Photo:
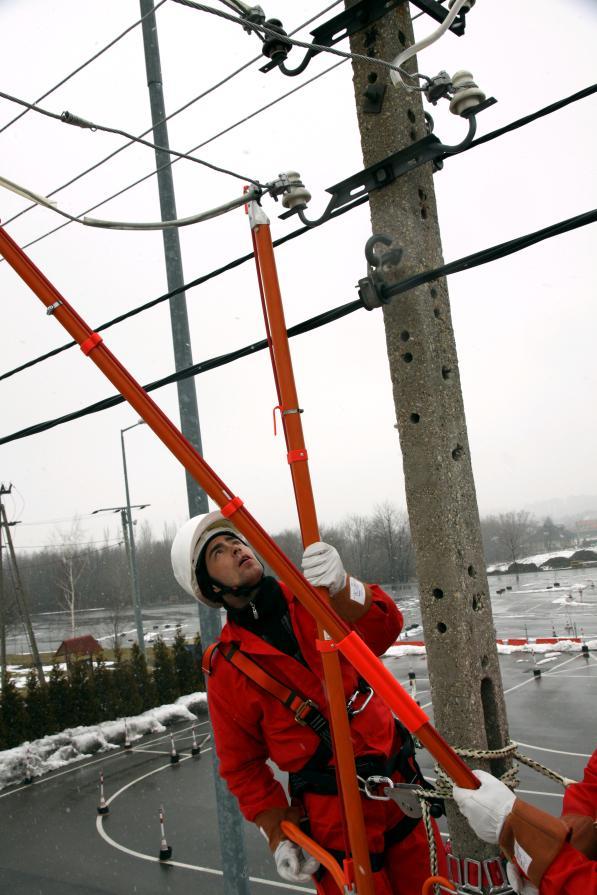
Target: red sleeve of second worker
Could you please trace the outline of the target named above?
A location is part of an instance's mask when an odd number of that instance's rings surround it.
[[[566,790],[563,803],[562,814],[580,814],[595,818],[597,814],[597,748],[585,768],[583,780],[579,783],[569,785]]]
[[[268,756],[265,743],[261,734],[258,704],[250,684],[240,675],[220,661],[217,668],[218,677],[214,672],[208,684],[208,702],[220,772],[233,795],[237,798],[241,812],[248,821],[253,821],[261,811],[274,807],[287,807],[288,800],[282,786],[276,781],[267,761]]]
[[[370,585],[373,598],[372,604],[367,613],[354,624],[354,628],[373,652],[379,656],[383,655],[399,636],[403,626],[403,617],[392,598],[377,585]]]
[[[597,862],[588,859],[570,845],[565,845],[543,877],[539,891],[539,895],[597,895]]]

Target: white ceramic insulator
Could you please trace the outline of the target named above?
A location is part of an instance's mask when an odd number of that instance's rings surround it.
[[[465,70],[456,72],[452,78],[455,93],[450,103],[450,111],[454,114],[461,115],[467,110],[480,104],[486,99],[486,95],[476,84],[471,73]]]
[[[284,208],[292,209],[298,205],[304,206],[311,200],[311,194],[302,184],[299,172],[289,171],[285,175],[289,182],[289,191],[284,193],[281,200]]]
[[[467,12],[475,5],[476,0],[468,0],[460,7]],[[448,5],[450,10],[458,0],[450,0]]]

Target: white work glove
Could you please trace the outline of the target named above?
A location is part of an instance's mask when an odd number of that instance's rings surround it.
[[[539,895],[539,890],[530,881],[525,879],[514,864],[508,862],[506,866],[506,871],[509,883],[513,890],[518,895]]]
[[[292,841],[284,839],[279,844],[275,850],[274,857],[278,874],[284,879],[292,883],[306,882],[311,880],[311,875],[317,871],[320,865],[318,861],[309,855],[306,855],[298,845]]]
[[[458,807],[477,836],[488,843],[497,845],[504,821],[511,811],[516,797],[508,787],[490,774],[482,770],[472,771],[482,784],[477,790],[466,789],[453,785],[453,796]]]
[[[317,542],[310,545],[305,549],[302,560],[302,567],[305,578],[315,587],[327,587],[332,597],[344,588],[346,581],[346,573],[337,550],[332,546],[323,542]]]

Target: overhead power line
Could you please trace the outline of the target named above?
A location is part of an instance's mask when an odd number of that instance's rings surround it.
[[[67,111],[58,114],[1,91],[0,97],[23,106],[32,111],[60,122],[90,130],[114,134],[125,137],[134,143],[138,143],[152,149],[194,162],[218,172],[227,174],[243,181],[248,181],[261,187],[258,181],[198,158],[187,153],[183,153],[173,149],[157,145],[152,142],[133,135],[123,130],[102,125],[86,120]]]
[[[262,59],[261,53],[185,103],[157,124],[169,121],[237,76],[252,65]],[[75,176],[50,192],[46,193],[47,198],[53,196],[101,166],[132,145],[134,141],[129,141]],[[338,0],[297,27],[291,34],[296,33],[342,1]],[[51,235],[69,224],[69,222],[55,228],[27,243],[23,247],[28,247]],[[23,209],[4,222],[4,227],[38,206],[34,204]],[[93,211],[107,200],[103,201],[86,210],[83,214]],[[152,131],[153,124],[138,136],[143,137]],[[117,193],[112,198],[122,193]]]
[[[539,242],[587,225],[597,221],[597,208],[537,231],[485,249],[439,267],[414,275],[384,290],[384,296],[388,298],[408,291],[418,286],[445,276],[473,268],[499,259],[527,248]],[[267,338],[231,352],[198,363],[144,386],[147,393],[173,383],[228,364],[239,359],[256,353],[268,347]],[[73,420],[119,405],[125,401],[122,395],[118,394],[57,418],[34,425],[0,438],[0,445],[35,435]],[[329,310],[287,329],[288,336],[293,337],[321,327],[364,307],[360,298]]]
[[[152,11],[147,13],[127,28],[90,58],[80,65],[37,99],[32,107],[50,95],[111,48],[135,28],[142,23],[145,18],[150,15],[166,2],[166,0],[159,0]],[[30,110],[29,108],[20,113],[0,128],[0,134],[6,130],[16,122],[26,115]]]
[[[106,322],[94,328],[96,332],[101,332],[129,318],[145,311],[175,296],[211,280],[241,265],[253,257],[253,251],[228,262],[224,265],[194,279],[184,285],[159,296]],[[71,341],[0,375],[0,381],[11,377],[24,370],[32,367],[73,347],[78,343]],[[273,246],[277,247],[322,225],[319,223],[314,226],[303,226],[274,241]],[[369,196],[364,196],[354,201],[351,205],[345,206],[332,214],[325,223],[338,217],[367,202]]]
[[[506,134],[591,95],[597,92],[597,83],[510,123],[475,140],[466,148],[462,152],[483,144]],[[244,263],[253,257],[253,253],[249,253],[189,282],[184,288],[175,289],[126,312],[95,328],[99,332],[153,307],[184,291],[204,283]],[[22,364],[0,375],[0,381],[32,367],[74,346],[76,342],[70,341],[55,349]],[[314,228],[313,224],[309,227],[302,227],[273,242],[274,246],[278,246]],[[364,196],[350,205],[342,208],[332,214],[330,220],[368,201],[368,196]],[[96,209],[110,199],[106,199],[81,214],[85,214]],[[46,236],[69,225],[65,222],[50,232]],[[308,81],[283,96],[289,95],[309,83]],[[155,173],[155,171],[130,186],[135,185]],[[108,198],[114,198],[130,187],[128,187]],[[25,247],[44,238],[43,236],[25,245]],[[331,70],[327,69],[312,80]],[[330,68],[344,64],[340,62]],[[268,106],[252,114],[257,114]]]

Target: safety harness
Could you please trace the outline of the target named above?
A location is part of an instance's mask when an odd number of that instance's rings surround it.
[[[261,688],[284,704],[294,715],[294,719],[300,725],[309,727],[320,737],[320,743],[312,756],[298,772],[289,772],[289,792],[292,799],[308,791],[321,795],[336,795],[338,791],[335,768],[329,764],[333,754],[329,723],[313,701],[277,680],[239,648],[237,643],[224,644],[216,641],[203,652],[202,668],[205,675],[211,675],[213,657],[216,650],[231,664]],[[366,755],[354,758],[359,785],[365,795],[372,796],[366,784],[369,777],[389,778],[397,770],[407,783],[417,783],[422,786],[429,787],[416,761],[414,739],[406,728],[395,718],[395,722],[402,744],[400,750],[393,756]],[[364,680],[359,679],[357,689],[347,702],[347,712],[350,719],[363,711],[373,695],[373,691]],[[385,849],[403,840],[419,822],[420,818],[405,816],[385,834]],[[384,862],[384,853],[371,853],[372,868],[374,872],[382,869]],[[345,854],[328,849],[341,865]],[[361,704],[357,705],[360,696],[364,697]],[[444,812],[438,810],[434,817]]]

